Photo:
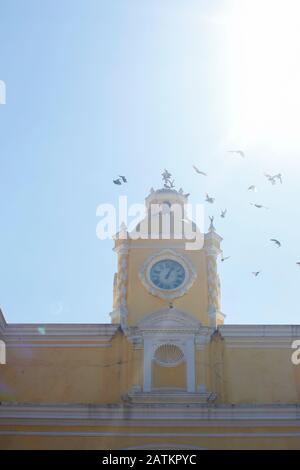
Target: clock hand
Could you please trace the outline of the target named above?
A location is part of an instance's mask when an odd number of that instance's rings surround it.
[[[168,279],[170,275],[173,270],[173,268],[170,268],[168,273],[165,278],[167,280]]]

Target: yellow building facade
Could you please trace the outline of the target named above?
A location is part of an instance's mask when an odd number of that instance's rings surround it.
[[[220,286],[217,264],[222,238],[216,233],[212,220],[208,233],[202,235],[183,212],[188,196],[171,188],[164,188],[156,191],[152,190],[146,200],[146,215],[135,230],[144,236],[133,236],[123,227],[116,237],[114,250],[118,259],[118,270],[114,279],[114,299],[110,324],[45,324],[42,330],[35,324],[7,324],[0,311],[0,339],[6,344],[6,365],[0,365],[0,449],[300,449],[300,368],[291,361],[293,341],[300,338],[300,325],[225,325],[221,306]],[[185,228],[195,229],[201,246],[188,247]],[[169,221],[170,237],[163,237],[161,228],[165,217]],[[180,238],[174,228],[179,219],[183,234]],[[182,215],[178,218],[172,210],[176,206],[183,209]]]

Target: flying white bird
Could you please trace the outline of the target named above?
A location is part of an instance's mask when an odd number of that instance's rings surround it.
[[[213,204],[215,200],[215,198],[211,197],[206,193],[206,197],[205,201],[209,203]]]
[[[272,175],[268,174],[264,174],[264,175],[269,181],[269,183],[270,181],[272,185],[275,185],[276,184],[276,180],[275,179]]]
[[[257,191],[257,187],[254,185],[252,185],[248,187],[248,191],[258,192]]]
[[[122,184],[120,179],[118,178],[119,179],[113,180],[113,183],[116,185],[121,185]]]
[[[264,174],[265,176],[269,181],[272,185],[275,185],[277,181],[275,180],[279,180],[282,185],[282,177],[281,173],[277,173],[279,174],[272,175],[268,174]]]
[[[265,209],[269,209],[267,207],[259,204],[249,203],[259,209],[264,208]]]
[[[228,153],[230,153],[234,155],[234,154],[240,156],[244,158],[245,157],[245,153],[241,150],[229,150]]]
[[[221,217],[224,218],[225,218],[227,211],[227,209],[223,210],[221,210]]]
[[[194,169],[196,173],[204,176],[208,176],[207,175],[205,172],[201,171],[194,165],[193,164],[193,169]]]
[[[226,256],[228,257],[223,257],[221,258],[221,262],[223,262],[230,258],[232,256]]]
[[[256,278],[260,273],[261,271],[255,271],[257,272],[252,272],[252,273]]]
[[[300,262],[296,262],[296,263],[300,268]]]

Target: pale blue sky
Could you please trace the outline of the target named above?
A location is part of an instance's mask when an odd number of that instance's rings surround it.
[[[142,202],[151,186],[160,187],[160,173],[166,167],[172,172],[178,185],[191,194],[191,203],[203,202],[206,191],[216,197],[216,203],[206,214],[216,214],[216,229],[223,238],[224,254],[232,257],[220,267],[224,313],[228,323],[299,323],[298,293],[300,284],[299,214],[299,170],[298,115],[300,96],[298,88],[299,28],[286,15],[284,29],[295,33],[279,44],[263,32],[255,52],[255,41],[267,14],[274,32],[282,21],[282,9],[293,17],[294,2],[276,2],[276,17],[272,18],[272,9],[240,11],[236,1],[128,0],[2,0],[0,8],[0,79],[6,82],[8,104],[0,106],[0,204],[1,224],[0,247],[0,304],[8,322],[109,322],[112,300],[112,285],[116,262],[111,242],[96,239],[96,207],[103,202],[116,203],[119,195],[128,194],[130,202]],[[276,173],[283,172],[284,185],[271,186],[263,176],[264,172]],[[129,182],[125,189],[112,185],[112,178],[119,174],[127,174]],[[245,160],[225,154],[232,145],[242,147],[246,153]],[[210,175],[206,178],[197,176],[190,167],[194,163]],[[249,205],[250,201],[265,204],[270,210],[259,210]],[[284,245],[279,250],[268,241],[274,237],[280,239]],[[246,187],[255,183],[261,190],[256,194],[249,194]],[[220,208],[228,208],[227,219],[219,219]],[[262,269],[261,277],[254,279],[251,272]],[[259,18],[260,24],[241,23],[252,16],[253,23]]]

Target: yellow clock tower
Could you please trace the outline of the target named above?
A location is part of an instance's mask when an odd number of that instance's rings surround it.
[[[225,324],[221,306],[220,286],[217,264],[222,239],[216,232],[212,217],[208,232],[204,233],[189,217],[188,196],[181,189],[175,190],[170,174],[164,171],[164,188],[150,191],[145,203],[145,215],[133,230],[128,231],[124,224],[116,236],[114,250],[118,259],[118,268],[114,278],[114,292],[110,324],[43,324],[7,324],[0,310],[0,342],[6,349],[6,363],[0,366],[0,449],[300,449],[300,366],[292,360],[293,348],[300,336],[300,325],[239,325]]]
[[[221,237],[216,233],[212,222],[208,233],[204,235],[194,223],[187,218],[186,209],[189,195],[184,195],[182,189],[178,191],[170,187],[165,187],[156,191],[152,189],[146,200],[146,213],[144,218],[133,231],[134,235],[128,233],[124,225],[116,237],[115,248],[118,258],[118,271],[115,276],[114,297],[114,307],[111,317],[113,323],[119,323],[128,340],[144,351],[143,365],[142,369],[143,381],[134,384],[130,395],[132,400],[136,398],[158,401],[179,401],[187,399],[186,391],[190,394],[187,398],[202,402],[213,395],[208,391],[204,368],[200,369],[196,372],[195,364],[209,339],[208,332],[223,323],[224,317],[220,309],[220,285],[217,269],[217,258],[220,252]],[[193,236],[193,241],[187,238],[187,234]]]

